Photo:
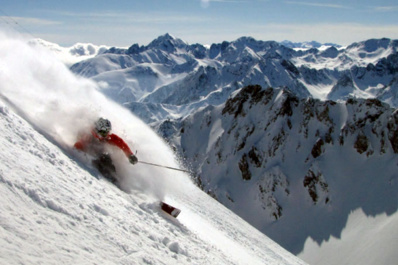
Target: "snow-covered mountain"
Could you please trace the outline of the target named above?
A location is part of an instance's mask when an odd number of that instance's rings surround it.
[[[176,167],[180,167],[171,149],[148,127],[128,111],[97,92],[95,83],[85,79],[75,77],[66,67],[42,49],[33,48],[20,41],[1,36],[0,45],[0,149],[0,191],[0,264],[305,264],[196,187],[188,175],[178,172],[140,164],[131,166],[121,154],[113,150],[109,150],[115,158],[121,189],[104,180],[91,166],[87,157],[71,148],[77,133],[88,126],[94,117],[105,115],[111,119],[115,131],[137,150],[139,159]],[[161,212],[158,206],[159,199],[167,201],[183,210],[178,219],[172,219]]]
[[[320,99],[345,100],[350,97],[377,98],[392,105],[397,106],[396,76],[397,70],[396,58],[398,41],[387,39],[375,39],[352,44],[345,48],[330,47],[326,49],[295,50],[273,41],[259,41],[249,37],[243,37],[231,42],[225,42],[208,46],[197,44],[191,45],[166,33],[146,46],[132,45],[129,49],[112,48],[103,54],[71,66],[73,72],[92,79],[99,83],[104,94],[127,107],[149,123],[170,118],[182,117],[191,113],[200,107],[224,103],[233,92],[246,86],[258,84],[263,87],[286,87],[301,98],[313,97]]]
[[[316,41],[300,42],[293,42],[288,40],[284,40],[286,41],[279,42],[283,45],[289,48],[295,49],[299,49],[304,50],[313,48],[320,49],[326,49],[330,47],[342,48],[342,46],[338,44],[332,43],[323,43],[323,44]]]
[[[356,262],[348,263],[349,257],[355,262],[355,257],[335,255],[342,263],[331,258],[333,252],[328,253],[328,260],[323,260],[319,254],[306,255],[305,242],[310,238],[318,244],[325,244],[332,238],[340,238],[352,212],[362,209],[362,221],[382,215],[378,232],[389,235],[380,239],[379,248],[370,247],[365,250],[373,258],[360,264],[390,264],[386,262],[398,258],[390,245],[398,243],[394,230],[398,225],[397,161],[398,157],[398,113],[388,105],[376,99],[351,99],[346,102],[322,101],[314,99],[301,99],[286,89],[262,88],[258,86],[249,86],[240,90],[224,104],[204,108],[180,121],[164,123],[162,130],[183,156],[197,174],[197,182],[201,188],[289,250],[297,254],[302,253],[310,263],[316,260],[316,264],[357,264],[362,256],[356,256]],[[353,249],[352,241],[338,240],[337,247]],[[361,231],[364,238],[369,231]]]

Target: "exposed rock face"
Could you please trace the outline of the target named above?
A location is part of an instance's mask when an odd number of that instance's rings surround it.
[[[314,158],[315,158],[319,157],[322,153],[322,148],[324,144],[324,141],[322,139],[318,139],[313,148],[312,149],[311,153]]]
[[[326,194],[325,203],[329,203],[329,197],[327,196],[328,192],[328,185],[324,179],[321,172],[319,172],[319,171],[315,173],[312,169],[310,169],[305,176],[303,182],[304,187],[306,187],[311,198],[315,205],[319,200],[320,196],[322,193]]]
[[[257,104],[260,102],[265,105],[268,104],[269,100],[273,97],[274,89],[270,88],[263,90],[261,86],[257,85],[249,85],[251,86],[244,87],[241,91],[241,93],[239,93],[234,97],[226,101],[225,105],[222,111],[222,115],[227,113],[232,115],[233,114],[235,118],[239,116],[243,117],[247,114],[243,111],[243,107],[245,103],[253,104]]]
[[[366,136],[361,133],[359,133],[356,140],[354,144],[354,148],[358,151],[357,152],[361,154],[367,151],[369,146],[368,140]]]
[[[242,176],[242,179],[246,180],[250,180],[251,178],[251,172],[249,168],[249,165],[247,160],[247,156],[248,155],[244,154],[241,159],[239,163],[239,168],[241,172]]]
[[[260,193],[258,194],[260,201],[262,209],[268,212],[270,217],[276,220],[282,217],[283,208],[280,204],[276,195],[277,192],[281,192],[287,196],[288,196],[290,192],[288,188],[289,184],[286,176],[282,173],[278,167],[273,168],[262,177],[260,177],[258,183],[257,183]]]

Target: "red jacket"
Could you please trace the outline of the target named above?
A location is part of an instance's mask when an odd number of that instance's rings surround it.
[[[133,153],[127,144],[120,137],[115,134],[110,134],[105,137],[99,135],[93,130],[90,134],[86,134],[80,137],[80,138],[74,145],[75,148],[79,150],[93,154],[103,153],[105,149],[104,145],[105,143],[116,146],[122,150],[128,158]]]

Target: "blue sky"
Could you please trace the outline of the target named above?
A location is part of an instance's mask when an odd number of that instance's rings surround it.
[[[287,1],[277,0],[106,0],[3,0],[0,9],[0,28],[13,28],[23,33],[28,33],[33,36],[65,46],[69,46],[78,42],[87,42],[112,46],[126,47],[135,43],[146,45],[158,36],[168,33],[190,43],[209,44],[235,40],[242,36],[250,36],[260,40],[281,40],[332,42],[344,45],[368,39],[385,37],[398,39],[398,4],[396,0],[319,0]]]

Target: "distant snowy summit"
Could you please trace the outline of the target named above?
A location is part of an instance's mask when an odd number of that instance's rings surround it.
[[[285,40],[279,43],[283,45],[286,47],[294,49],[312,49],[310,48],[325,49],[330,47],[334,47],[338,49],[342,48],[343,46],[333,43],[321,43],[316,41],[300,42],[294,42],[287,40]]]
[[[109,46],[101,45],[96,45],[89,43],[77,43],[69,47],[63,47],[57,44],[53,43],[40,39],[34,39],[29,41],[29,44],[35,46],[41,46],[46,48],[50,51],[60,60],[64,63],[69,66],[81,61],[94,57],[104,52],[110,48]]]

